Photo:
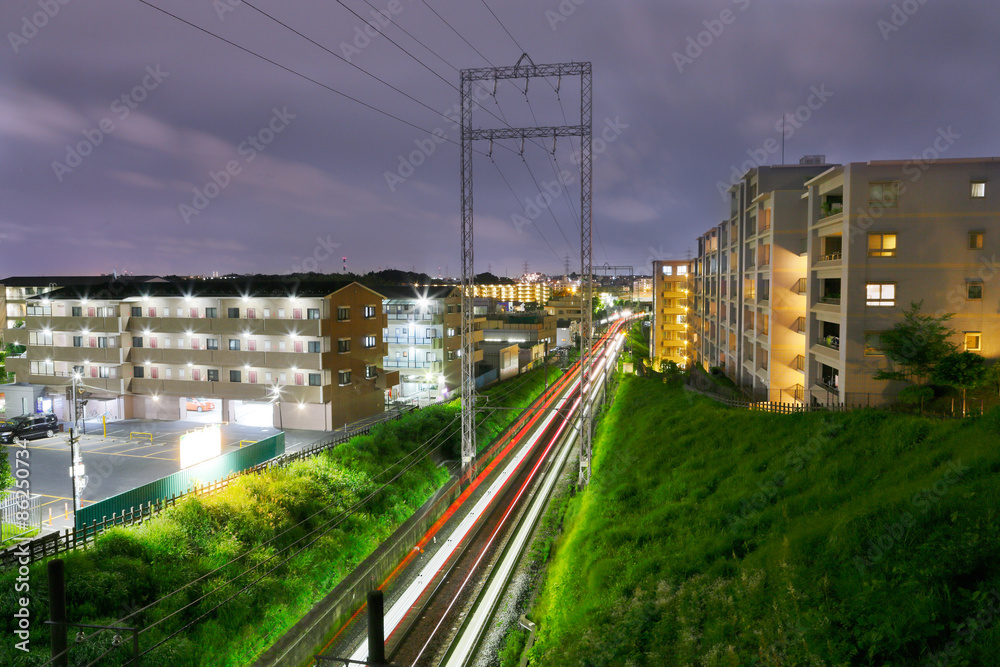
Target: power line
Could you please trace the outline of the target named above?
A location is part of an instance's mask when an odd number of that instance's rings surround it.
[[[187,25],[273,65],[283,70],[378,113],[425,133],[432,134],[431,131],[372,105],[299,72],[258,53],[166,10],[153,4],[147,0],[138,0],[138,2],[169,16]],[[443,138],[453,144],[460,145],[455,140]]]
[[[496,20],[522,53],[526,53],[525,49],[521,46],[492,9],[490,7],[485,0],[481,0],[483,5],[484,5],[492,16]]]

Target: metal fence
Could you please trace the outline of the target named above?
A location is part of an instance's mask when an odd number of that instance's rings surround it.
[[[10,539],[15,539],[41,527],[41,504],[39,495],[28,496],[13,490],[9,496],[0,501],[0,543]]]
[[[248,446],[198,464],[186,469],[82,508],[75,514],[75,527],[79,529],[120,514],[131,508],[161,503],[168,498],[179,496],[189,492],[196,485],[211,484],[258,465],[285,453],[285,434],[282,432]]]

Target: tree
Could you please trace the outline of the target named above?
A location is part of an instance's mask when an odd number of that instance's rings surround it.
[[[998,396],[1000,396],[1000,361],[998,361],[989,366],[986,372],[986,376],[984,382],[992,383],[997,388]]]
[[[957,351],[957,346],[948,339],[956,332],[945,325],[955,314],[950,313],[937,316],[920,314],[923,301],[911,303],[910,308],[903,313],[903,320],[880,336],[880,348],[891,363],[891,370],[882,369],[876,372],[873,377],[879,380],[900,380],[922,383],[932,376],[935,367],[941,359]]]
[[[986,380],[987,369],[984,358],[980,355],[969,351],[951,353],[940,359],[933,370],[933,378],[936,383],[960,389],[962,393],[962,415],[966,415],[966,389],[974,388],[982,384]]]

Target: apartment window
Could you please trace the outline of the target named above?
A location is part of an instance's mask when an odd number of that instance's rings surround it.
[[[241,348],[239,339],[234,339],[232,338],[228,340],[229,350],[234,351],[239,351]]]
[[[452,337],[456,335],[456,331],[454,327],[449,327],[447,330],[447,335],[448,337]]]
[[[206,307],[205,312],[205,318],[218,318],[218,308],[214,307]]]
[[[111,377],[111,368],[107,366],[99,366],[98,369],[98,377],[100,378],[107,379]]]
[[[965,351],[981,351],[981,332],[965,332]]]
[[[307,319],[314,320],[320,319],[320,310],[317,308],[307,308]]]
[[[218,350],[218,343],[219,343],[218,339],[214,339],[208,338],[206,341],[206,350]]]
[[[683,265],[681,265],[677,267],[677,274],[678,276],[682,276],[687,274],[687,266]]]
[[[342,370],[338,372],[338,381],[340,386],[350,385],[351,381],[351,370]]]
[[[29,345],[45,345],[49,346],[53,345],[53,338],[51,332],[35,331],[31,331],[29,334]]]
[[[363,347],[366,349],[370,349],[376,347],[376,336],[370,335],[364,337],[363,342]]]
[[[372,305],[368,305],[364,307],[363,315],[365,319],[370,319],[376,317],[376,307]]]
[[[350,351],[350,338],[343,338],[338,340],[338,353],[346,353]]]
[[[71,313],[72,317],[82,317],[82,307],[77,306],[73,306],[72,308],[71,306]]]
[[[263,311],[263,317],[268,320],[271,316],[271,309],[269,308],[264,308]]]
[[[984,198],[985,194],[986,182],[984,181],[970,181],[970,196],[973,198]]]
[[[286,341],[282,340],[278,340],[278,351],[282,352],[286,351]]]
[[[974,231],[969,233],[969,241],[968,245],[969,249],[982,249],[984,240],[984,232],[980,231]]]
[[[134,317],[141,317],[142,311],[141,307],[136,306],[132,306],[130,310],[131,310],[131,316]]]
[[[983,283],[980,281],[971,281],[967,283],[967,298],[970,300],[981,300],[983,295]]]
[[[207,380],[211,382],[219,382],[219,371],[216,369],[207,369]]]
[[[871,182],[869,185],[869,206],[893,207],[897,206],[899,193],[899,182]]]
[[[82,347],[83,345],[83,340],[82,336],[73,336],[73,347]]]
[[[374,364],[370,364],[365,366],[365,379],[373,379],[377,377],[377,368]]]
[[[231,307],[227,309],[227,317],[231,319],[238,319],[240,316],[240,310],[237,306],[236,308]]]
[[[663,265],[662,268],[662,275],[667,276],[672,276],[673,274],[673,267],[669,265]]]
[[[322,377],[320,373],[308,373],[308,382],[309,386],[321,386],[322,382]]]
[[[139,379],[144,378],[144,366],[134,366],[133,373],[133,377]]]
[[[321,343],[318,341],[308,341],[308,346],[307,351],[310,353],[321,353]]]
[[[286,316],[286,312],[284,308],[278,308],[277,311],[278,315],[276,316],[280,319],[284,319]]]
[[[232,383],[241,383],[241,370],[230,370],[229,375],[229,381]]]
[[[350,318],[350,308],[341,306],[337,308],[337,321],[348,321]]]
[[[885,356],[882,351],[880,338],[882,333],[881,331],[866,331],[864,335],[864,356]]]
[[[895,306],[895,283],[866,283],[866,306]]]
[[[448,361],[452,361],[456,359],[457,355],[456,351],[452,350],[448,350],[450,351],[447,351],[446,357]]]
[[[896,256],[896,233],[868,233],[868,257],[892,257]]]
[[[771,248],[770,244],[762,244],[758,246],[758,266],[766,266],[770,264],[770,252]]]
[[[51,310],[51,306],[26,306],[26,315],[31,316],[51,316],[52,312]]]
[[[143,346],[143,339],[140,337],[133,337],[132,340],[132,345],[133,347],[142,348]]]

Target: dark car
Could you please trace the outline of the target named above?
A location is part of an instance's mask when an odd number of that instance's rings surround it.
[[[26,415],[15,417],[0,424],[0,443],[10,443],[17,439],[34,439],[54,436],[58,430],[58,420],[54,414],[48,414]]]

